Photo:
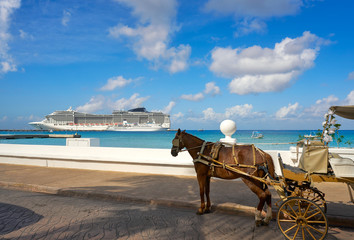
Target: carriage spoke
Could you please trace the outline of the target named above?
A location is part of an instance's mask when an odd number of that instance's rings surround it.
[[[327,220],[321,208],[314,202],[310,200],[299,197],[295,197],[287,200],[280,206],[277,219],[278,225],[284,236],[288,239],[303,239],[301,240],[310,239],[323,239],[327,233]]]
[[[301,231],[302,229],[302,236],[303,240],[305,240],[305,236],[304,227],[302,227]]]
[[[306,215],[309,210],[311,206],[310,204],[309,204],[306,209],[303,215],[303,216],[307,216]]]
[[[295,215],[294,217],[291,213],[290,213],[283,209],[280,210],[285,214],[285,215],[290,217],[295,220],[296,218],[297,217],[295,212],[294,211]]]
[[[297,226],[299,225],[295,224],[293,226],[283,232],[286,233],[293,229]]]
[[[324,219],[323,221],[307,221],[308,223],[315,224],[325,224],[326,223]]]
[[[309,233],[312,238],[312,239],[316,240],[316,239],[309,229],[305,226],[306,231]]]
[[[297,213],[290,204],[288,204],[289,207],[295,215],[296,217],[294,217],[295,219],[298,215]]]
[[[297,225],[298,226],[294,235],[293,239],[295,239],[299,231],[300,227],[301,226]]]
[[[297,221],[295,220],[285,219],[281,219],[278,221],[283,222],[294,223]]]
[[[319,214],[321,214],[321,211],[319,211],[310,216],[305,219],[308,220],[313,217]]]
[[[313,213],[314,212],[319,210],[317,209],[313,209],[309,211],[308,210],[308,215]]]
[[[300,199],[298,199],[297,202],[298,212],[297,216],[302,216]]]
[[[324,234],[324,231],[321,231],[317,229],[310,225],[307,226],[321,234]]]

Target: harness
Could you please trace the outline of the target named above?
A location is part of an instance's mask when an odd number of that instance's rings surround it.
[[[199,148],[200,152],[197,153],[198,157],[195,159],[193,159],[193,163],[201,163],[205,165],[210,167],[211,171],[211,175],[214,176],[215,171],[215,167],[221,167],[229,172],[236,173],[244,177],[248,177],[260,181],[263,185],[263,189],[265,189],[267,184],[274,180],[270,174],[269,174],[267,162],[265,161],[259,164],[256,163],[256,152],[258,152],[264,160],[264,152],[252,144],[247,146],[252,146],[253,165],[241,164],[238,159],[235,149],[237,145],[235,144],[232,145],[232,155],[234,160],[234,164],[226,164],[223,160],[223,162],[218,161],[220,151],[224,144],[219,142],[214,143],[203,141],[202,145],[197,146],[182,150],[185,147],[182,139],[180,135],[178,138],[176,138],[172,141],[173,147],[178,149],[179,152],[186,151]],[[257,170],[261,170],[265,172],[265,176],[261,177],[253,176]],[[213,145],[209,155],[204,154],[205,149],[207,145]],[[252,173],[248,173],[242,170],[243,168],[254,169]],[[272,180],[267,178],[269,176]]]
[[[230,171],[239,173],[242,175],[249,174],[239,169],[245,168],[249,168],[254,169],[249,175],[253,175],[257,170],[262,170],[267,174],[263,177],[265,178],[269,175],[268,166],[266,162],[260,164],[256,164],[256,150],[264,157],[264,153],[259,149],[252,144],[253,165],[241,164],[238,160],[235,150],[236,144],[232,145],[232,154],[235,164],[227,164],[223,161],[222,163],[218,161],[219,153],[222,147],[222,143],[219,142],[213,143],[213,145],[209,156],[205,155],[204,153],[206,142],[204,141],[198,154],[198,158],[194,159],[193,164],[198,162],[203,164],[209,166],[212,171],[212,176],[214,176],[215,167],[221,167]]]

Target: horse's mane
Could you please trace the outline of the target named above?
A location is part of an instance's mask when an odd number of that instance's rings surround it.
[[[186,132],[185,133],[185,134],[194,138],[200,141],[204,142],[205,140],[202,139],[194,135],[190,134]],[[207,142],[208,145],[212,143],[213,142]]]
[[[185,134],[198,140],[203,141],[204,141],[204,140],[194,135],[190,134],[186,132],[185,133]]]

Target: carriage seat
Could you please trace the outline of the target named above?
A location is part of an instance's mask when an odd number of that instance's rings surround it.
[[[349,158],[343,158],[338,155],[339,154],[329,154],[331,155],[329,161],[330,164],[333,170],[336,177],[354,177],[354,160],[353,160]]]
[[[292,166],[287,164],[283,164],[284,168],[289,170],[295,173],[307,173],[306,171],[300,168]]]

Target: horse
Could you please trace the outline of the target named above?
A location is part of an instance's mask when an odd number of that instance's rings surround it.
[[[215,177],[225,179],[236,179],[241,177],[242,181],[259,197],[259,203],[255,211],[255,222],[257,226],[264,225],[268,225],[272,217],[271,194],[267,185],[251,177],[228,170],[222,167],[211,167],[208,160],[200,157],[200,153],[204,156],[211,156],[214,150],[212,146],[216,143],[211,142],[207,142],[199,138],[178,129],[174,139],[172,141],[171,155],[176,157],[181,150],[186,148],[193,160],[199,186],[200,194],[200,206],[197,212],[200,215],[211,212],[211,204],[209,195],[210,189],[210,181],[211,177]],[[220,147],[218,153],[218,161],[228,165],[236,166],[237,169],[256,177],[265,177],[268,173],[274,180],[275,174],[274,165],[271,156],[260,149],[255,147],[252,145],[236,145],[230,147],[219,145]],[[262,217],[262,211],[266,202],[267,204],[267,210],[264,220]],[[207,201],[205,205],[204,194]]]

